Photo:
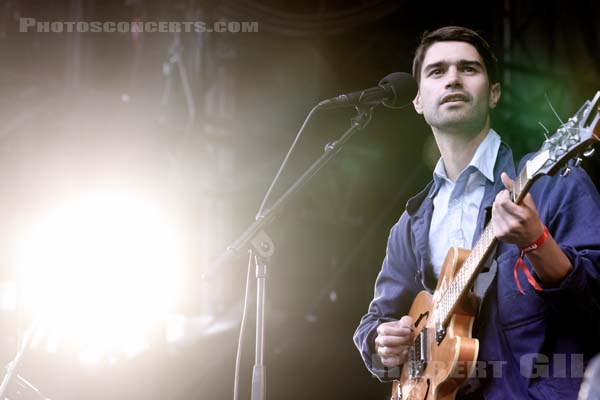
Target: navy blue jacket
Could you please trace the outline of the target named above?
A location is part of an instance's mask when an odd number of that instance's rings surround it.
[[[555,287],[544,286],[542,291],[533,290],[521,271],[519,277],[525,296],[519,292],[513,277],[513,267],[519,255],[517,246],[500,242],[496,253],[497,271],[484,296],[472,333],[480,340],[478,377],[481,391],[487,399],[527,398],[540,399],[576,399],[585,366],[590,358],[600,351],[600,196],[585,171],[574,167],[567,177],[543,176],[530,189],[541,219],[575,268]],[[399,368],[388,369],[382,365],[374,349],[374,340],[377,326],[381,323],[399,319],[407,313],[417,293],[422,290],[432,291],[436,286],[429,257],[428,234],[434,203],[428,195],[434,186],[431,181],[425,189],[407,202],[406,209],[391,231],[388,241],[386,257],[376,281],[374,298],[355,332],[354,340],[368,369],[382,381],[398,378],[400,372]],[[488,182],[479,212],[475,238],[481,234],[495,196],[503,187],[499,175],[505,170],[514,180],[515,172],[511,150],[502,143],[494,169],[495,183]],[[524,260],[535,278],[530,264]]]

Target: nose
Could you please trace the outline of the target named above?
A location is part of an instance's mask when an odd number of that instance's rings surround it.
[[[447,78],[446,84],[446,88],[462,87],[462,82],[460,74],[458,70],[455,66],[453,66],[448,69],[446,76]]]

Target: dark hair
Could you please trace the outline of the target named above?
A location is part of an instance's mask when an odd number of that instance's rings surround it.
[[[420,43],[416,50],[413,61],[412,74],[418,85],[420,81],[422,65],[426,53],[430,46],[437,42],[452,41],[466,42],[474,46],[482,58],[486,68],[490,84],[498,82],[497,75],[497,58],[492,52],[488,43],[477,33],[467,28],[456,26],[447,26],[436,30],[432,32],[426,32],[422,35]]]

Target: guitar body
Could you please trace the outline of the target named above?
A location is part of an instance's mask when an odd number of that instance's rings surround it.
[[[463,262],[467,257],[470,251],[463,249],[451,248],[444,262],[434,295],[426,291],[419,292],[410,309],[409,314],[414,322],[414,333],[417,340],[422,339],[415,347],[425,361],[424,368],[416,374],[411,372],[411,364],[408,360],[403,366],[401,377],[393,382],[392,400],[453,400],[461,384],[474,374],[478,352],[479,341],[471,337],[475,313],[477,309],[477,300],[472,293],[458,304],[452,317],[445,331],[445,335],[439,344],[436,339],[436,324],[432,315],[434,307],[439,295],[453,279]]]

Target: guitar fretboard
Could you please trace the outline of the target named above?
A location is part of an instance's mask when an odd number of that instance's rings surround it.
[[[475,278],[492,251],[497,241],[494,235],[491,222],[487,224],[478,240],[456,275],[441,296],[437,308],[439,320],[446,326],[456,306],[474,282]],[[515,181],[511,195],[514,202],[519,204],[527,193],[533,181],[528,178],[526,166],[521,172]]]

